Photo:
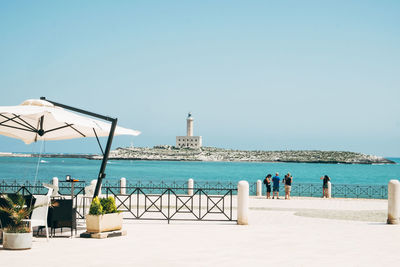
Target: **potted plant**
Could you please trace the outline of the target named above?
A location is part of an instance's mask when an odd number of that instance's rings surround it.
[[[122,213],[118,211],[115,202],[114,198],[110,196],[111,197],[99,199],[98,197],[95,197],[92,202],[90,208],[89,213],[86,217],[86,227],[88,233],[98,233],[118,230],[122,229],[122,225],[123,217]]]
[[[26,222],[23,221],[24,219],[28,219],[30,214],[35,207],[26,207],[24,197],[18,194],[14,198],[6,197],[5,199],[6,205],[0,207],[0,213],[6,216],[9,220],[8,225],[4,228],[3,235],[3,249],[30,249],[32,244],[32,233]]]

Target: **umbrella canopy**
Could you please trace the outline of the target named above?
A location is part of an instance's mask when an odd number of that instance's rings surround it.
[[[55,105],[45,100],[32,99],[24,101],[21,105],[15,106],[0,106],[0,134],[10,137],[20,139],[27,144],[41,140],[59,140],[86,137],[100,137],[109,136],[111,125],[105,122],[76,114]],[[137,136],[141,132],[117,126],[113,135],[130,135]]]

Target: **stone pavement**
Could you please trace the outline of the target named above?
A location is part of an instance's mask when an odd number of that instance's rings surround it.
[[[400,225],[386,225],[384,216],[387,208],[387,200],[328,199],[308,198],[294,198],[290,200],[268,200],[264,198],[250,197],[249,226],[241,226],[230,223],[200,222],[172,222],[168,225],[165,221],[124,221],[124,227],[128,232],[127,236],[104,239],[93,239],[58,237],[46,242],[45,238],[34,238],[33,249],[24,251],[8,251],[0,249],[0,266],[55,266],[60,267],[69,266],[266,266],[378,266],[387,265],[398,266],[400,262]],[[339,212],[340,216],[330,216],[330,214]],[[380,214],[376,216],[368,217],[369,213]]]

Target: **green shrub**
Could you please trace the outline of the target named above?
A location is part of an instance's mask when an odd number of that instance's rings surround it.
[[[98,197],[95,197],[92,201],[89,212],[90,215],[99,215],[104,214],[103,212],[103,208],[100,201]]]
[[[106,214],[111,213],[115,213],[117,212],[117,208],[115,203],[115,199],[111,196],[107,197],[109,198],[104,198],[100,199],[100,202],[103,208],[103,213]]]
[[[106,198],[102,198],[100,199],[97,197],[95,197],[92,201],[89,212],[90,215],[99,215],[111,213],[118,213],[114,198],[110,196],[111,197]]]

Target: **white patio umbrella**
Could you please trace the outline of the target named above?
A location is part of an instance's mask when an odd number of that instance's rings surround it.
[[[32,99],[24,101],[21,105],[15,106],[0,106],[0,134],[10,137],[19,139],[23,141],[27,144],[41,140],[58,140],[88,137],[96,137],[99,143],[98,137],[108,136],[107,144],[104,152],[102,161],[95,190],[94,197],[98,195],[102,180],[105,176],[105,170],[111,146],[112,140],[114,135],[130,135],[137,136],[141,132],[117,126],[117,119],[105,116],[51,101],[47,101],[43,96],[41,99]],[[95,119],[77,114],[66,110],[66,109],[112,122],[111,124]]]
[[[98,120],[73,113],[55,105],[45,100],[30,99],[17,106],[0,106],[0,134],[10,137],[19,139],[23,141],[27,144],[40,140],[59,140],[86,137],[102,137],[109,136],[111,124]],[[137,136],[141,132],[117,126],[113,135],[130,135]]]

